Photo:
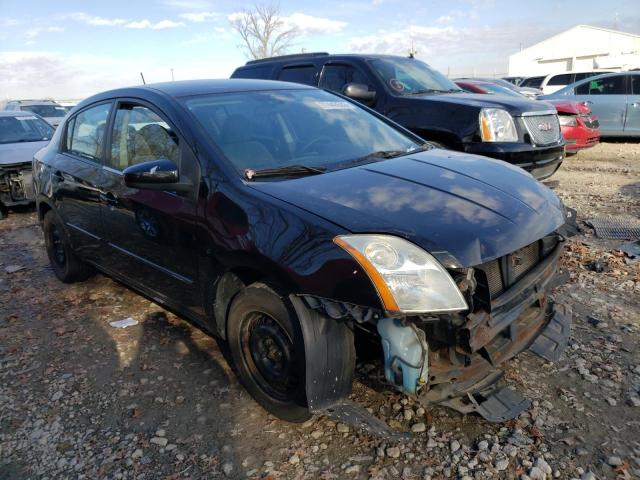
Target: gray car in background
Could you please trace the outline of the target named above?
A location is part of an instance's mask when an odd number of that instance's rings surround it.
[[[601,136],[613,136],[640,137],[640,72],[622,72],[599,75],[572,84],[552,94],[539,97],[540,100],[559,99],[582,102],[588,106],[599,120]]]
[[[36,114],[41,117],[51,125],[56,128],[62,121],[66,115],[68,109],[52,100],[11,100],[5,105],[4,110],[31,112]]]
[[[30,112],[10,111],[0,111],[0,219],[6,217],[9,207],[32,204],[34,200],[32,180],[32,160],[35,153],[48,144],[54,132],[54,128],[38,116]]]

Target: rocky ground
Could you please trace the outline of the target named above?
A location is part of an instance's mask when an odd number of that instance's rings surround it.
[[[223,348],[203,332],[101,274],[83,284],[65,285],[57,281],[48,265],[36,216],[31,212],[18,212],[0,223],[0,479],[55,478],[175,479],[184,478],[432,478],[486,479],[491,478],[640,478],[640,269],[615,249],[623,242],[597,239],[583,221],[601,213],[640,217],[640,144],[607,143],[568,159],[549,183],[577,213],[583,233],[571,240],[562,264],[572,279],[556,291],[555,298],[572,306],[575,316],[570,347],[559,363],[549,364],[526,352],[515,360],[506,372],[509,382],[535,401],[531,409],[515,421],[493,425],[476,416],[463,416],[444,408],[425,408],[383,386],[373,390],[371,381],[355,383],[354,398],[394,427],[415,431],[413,440],[397,444],[360,433],[324,417],[300,425],[286,424],[267,414],[243,391],[228,365]],[[139,322],[136,326],[116,330],[109,322],[131,317]],[[358,376],[363,377],[376,366],[360,365]]]

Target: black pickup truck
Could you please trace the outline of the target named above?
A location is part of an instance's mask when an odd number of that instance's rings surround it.
[[[251,61],[234,71],[232,78],[270,79],[307,84],[342,94],[364,104],[429,141],[436,142],[446,148],[500,159],[523,168],[540,180],[550,177],[560,166],[564,157],[564,144],[555,108],[547,103],[507,97],[465,93],[446,77],[418,59],[394,56],[354,54],[348,55],[331,55],[327,53],[310,53],[283,56]]]

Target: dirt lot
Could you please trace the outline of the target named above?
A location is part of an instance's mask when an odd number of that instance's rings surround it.
[[[640,478],[640,262],[632,264],[615,250],[623,242],[599,240],[581,221],[600,214],[640,216],[640,144],[607,143],[568,159],[550,183],[568,205],[576,209],[583,232],[571,241],[563,262],[572,279],[555,293],[556,299],[572,305],[575,316],[570,347],[559,363],[551,365],[526,352],[507,371],[509,382],[535,400],[533,407],[516,421],[493,425],[475,416],[464,417],[444,408],[423,409],[379,383],[379,392],[358,381],[353,396],[394,427],[418,430],[413,441],[396,444],[362,434],[323,417],[298,425],[287,424],[273,418],[256,405],[237,382],[216,340],[103,275],[73,286],[58,283],[49,267],[35,213],[19,212],[0,224],[0,479],[53,478],[127,478],[150,479],[207,478],[465,478]],[[108,322],[129,317],[139,320],[139,325],[123,329],[112,328]],[[586,266],[599,259],[607,271],[597,273]],[[360,365],[359,376],[363,374],[376,366]]]

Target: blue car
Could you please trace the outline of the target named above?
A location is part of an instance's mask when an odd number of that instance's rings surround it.
[[[640,72],[622,72],[599,75],[572,84],[552,94],[539,97],[540,100],[557,99],[573,100],[585,103],[599,119],[601,132],[601,136],[615,136],[636,137],[640,136]]]

